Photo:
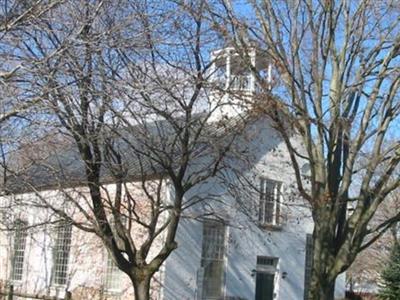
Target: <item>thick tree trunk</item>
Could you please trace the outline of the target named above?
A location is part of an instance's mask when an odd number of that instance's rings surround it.
[[[140,280],[136,279],[131,279],[134,287],[135,300],[150,300],[150,285],[151,277],[148,278],[146,277]]]
[[[332,279],[327,278],[326,274],[318,274],[318,272],[314,272],[312,275],[311,280],[308,296],[308,300],[334,300],[335,283],[335,279],[331,280]]]
[[[338,274],[333,274],[332,270],[336,260],[337,259],[334,254],[335,250],[335,242],[333,233],[334,231],[330,228],[328,219],[326,217],[325,222],[318,224],[316,222],[313,235],[313,259],[310,283],[307,300],[334,300],[335,282]]]

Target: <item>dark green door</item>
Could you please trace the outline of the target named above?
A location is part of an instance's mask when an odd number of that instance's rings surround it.
[[[274,276],[273,274],[263,273],[260,272],[256,274],[256,293],[255,300],[273,300],[274,288]]]

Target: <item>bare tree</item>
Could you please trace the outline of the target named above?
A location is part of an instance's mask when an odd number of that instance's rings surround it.
[[[369,247],[365,249],[359,254],[354,262],[347,272],[346,277],[347,284],[351,291],[362,292],[371,292],[376,293],[378,290],[378,284],[380,280],[380,274],[387,263],[389,259],[391,250],[393,246],[398,240],[400,231],[399,228],[399,222],[392,224],[391,229],[381,235],[377,241]],[[371,221],[370,226],[375,226],[391,218],[398,213],[400,204],[399,194],[393,194],[380,206],[374,217]]]
[[[34,24],[35,20],[39,19],[46,13],[50,11],[63,1],[59,0],[49,0],[21,1],[18,0],[14,1],[4,1],[0,7],[0,42],[6,39],[19,38],[14,35],[17,31],[22,30],[27,27]],[[2,109],[0,117],[0,122],[6,121],[10,118],[14,117],[28,109],[35,101],[32,100],[20,103],[17,93],[12,94],[6,93],[17,88],[14,83],[16,74],[23,66],[17,61],[10,61],[10,56],[6,53],[12,51],[12,49],[8,48],[9,44],[6,43],[1,45],[5,47],[1,52],[2,66],[0,70],[0,80],[2,95]],[[13,101],[6,101],[7,98],[14,98]]]
[[[48,209],[82,230],[96,234],[102,241],[117,265],[131,279],[137,300],[149,299],[150,282],[163,263],[176,248],[175,235],[184,210],[203,200],[199,194],[188,196],[195,187],[205,182],[223,167],[222,158],[237,133],[217,124],[209,124],[208,120],[216,108],[210,101],[206,89],[210,63],[203,57],[219,39],[209,35],[210,25],[204,21],[204,1],[194,1],[189,10],[183,10],[172,1],[117,1],[76,1],[60,4],[42,19],[35,21],[34,29],[26,28],[18,38],[5,41],[18,50],[13,58],[24,63],[29,71],[22,80],[40,100],[39,109],[30,117],[38,127],[35,136],[47,136],[50,128],[53,137],[62,136],[63,146],[52,148],[40,162],[35,156],[8,186],[10,193],[16,189],[37,193],[37,203],[25,203]],[[54,188],[62,193],[64,202],[44,197],[40,190]],[[169,198],[165,194],[169,185],[174,191]],[[238,120],[234,130],[241,127]]]
[[[57,5],[63,1],[59,0],[36,0],[26,1],[17,0],[13,1],[4,1],[1,6],[0,23],[0,32],[3,34],[17,29],[22,26],[26,26],[31,21],[38,18]]]
[[[24,67],[20,61],[14,59],[9,54],[16,49],[9,42],[14,39],[18,40],[20,32],[32,25],[45,14],[49,12],[61,2],[60,0],[45,0],[23,1],[15,0],[17,1],[3,1],[0,5],[0,89],[0,153],[1,185],[4,187],[7,176],[7,172],[9,161],[7,160],[8,154],[12,148],[15,149],[26,134],[26,131],[20,129],[25,125],[22,119],[27,116],[37,103],[39,98],[30,94],[20,82],[25,72]]]
[[[275,85],[271,92],[266,82],[259,75],[259,85],[261,92],[253,106],[269,115],[286,144],[296,176],[296,184],[301,195],[310,205],[315,226],[313,234],[313,266],[309,299],[333,299],[335,282],[338,275],[348,269],[360,251],[367,248],[400,218],[399,213],[377,224],[369,225],[377,210],[390,194],[399,187],[400,146],[398,132],[400,105],[398,92],[400,83],[399,68],[399,12],[396,1],[310,1],[306,0],[284,1],[248,1],[244,5],[226,0],[212,8],[215,26],[225,37],[233,42],[245,62],[249,62],[248,50],[255,46],[258,52],[269,57],[276,71]],[[304,152],[293,144],[290,138],[293,132],[301,136]],[[301,176],[301,159],[307,159],[310,169],[310,176]]]

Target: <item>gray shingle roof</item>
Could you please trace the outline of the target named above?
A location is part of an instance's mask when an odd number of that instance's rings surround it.
[[[113,147],[120,155],[124,172],[124,180],[130,181],[166,173],[166,166],[176,167],[180,164],[177,161],[182,151],[177,138],[181,137],[180,126],[185,126],[183,121],[175,120],[174,125],[164,120],[117,130],[118,133],[111,134],[107,139],[112,138]],[[54,189],[61,187],[81,186],[86,184],[85,165],[75,143],[69,140],[65,146],[51,153],[46,159],[35,161],[18,173],[11,175],[7,178],[6,191],[10,193],[22,193],[33,190]],[[201,135],[191,141],[192,150],[192,156],[210,155],[211,151],[215,152],[216,148],[223,145],[235,131],[239,123],[243,122],[243,117],[231,119],[216,123],[205,123],[203,116],[198,114],[191,125],[192,135],[205,124]],[[112,167],[108,159],[101,167],[101,182],[106,183],[113,182]],[[103,158],[107,153],[103,152]]]

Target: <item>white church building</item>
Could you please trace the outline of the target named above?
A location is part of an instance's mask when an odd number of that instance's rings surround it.
[[[239,160],[230,159],[231,167],[224,172],[223,176],[217,176],[191,191],[207,197],[207,193],[214,201],[201,202],[187,210],[178,228],[177,237],[178,248],[171,254],[153,280],[152,300],[303,300],[307,292],[311,265],[313,224],[307,204],[296,193],[294,177],[285,145],[266,117],[256,117],[249,122],[235,142],[236,152],[245,153]],[[15,291],[22,294],[56,296],[64,300],[67,291],[71,293],[71,299],[133,299],[132,285],[128,277],[118,270],[99,239],[93,234],[88,233],[66,224],[35,226],[43,213],[49,216],[51,212],[44,213],[39,206],[19,211],[15,208],[10,220],[18,230],[0,232],[0,291],[6,292],[11,284]],[[214,80],[221,82],[222,90],[240,90],[245,98],[251,99],[257,89],[255,77],[251,72],[243,73],[236,63],[237,55],[231,48],[212,52]],[[235,105],[235,100],[231,99],[232,105],[221,108],[213,121],[243,113],[241,107]],[[34,193],[22,192],[1,198],[3,208],[12,203],[18,204],[18,199],[35,198]],[[271,67],[265,60],[256,57],[255,52],[249,56],[256,69],[263,69],[267,77],[272,80]],[[344,276],[337,280],[335,298],[344,299]],[[57,199],[57,190],[48,189],[41,191]],[[174,191],[167,184],[163,192],[167,199]],[[306,177],[308,169],[305,162],[302,169]],[[132,189],[141,185],[131,182]],[[205,210],[213,213],[201,215]],[[111,182],[109,188],[114,189]]]

